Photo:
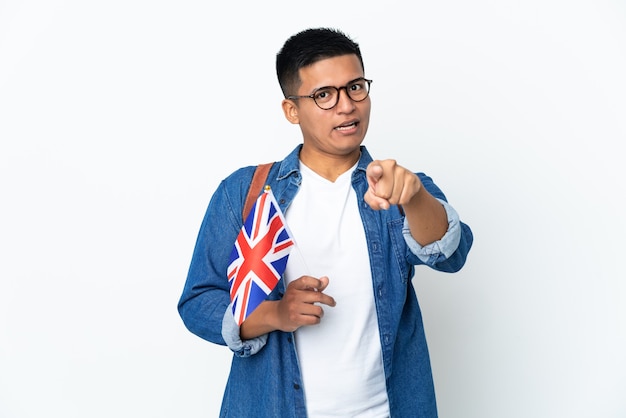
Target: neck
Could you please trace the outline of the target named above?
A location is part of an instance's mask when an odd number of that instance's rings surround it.
[[[347,171],[356,164],[360,157],[360,148],[350,154],[338,156],[336,155],[311,154],[307,152],[303,148],[300,153],[300,161],[313,171],[322,177],[332,182],[334,182],[339,176]]]

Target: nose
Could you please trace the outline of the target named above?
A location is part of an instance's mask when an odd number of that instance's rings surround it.
[[[351,112],[355,106],[355,102],[350,98],[348,94],[347,87],[344,86],[338,89],[338,102],[336,106],[338,111],[343,112]],[[342,90],[345,93],[342,97]]]

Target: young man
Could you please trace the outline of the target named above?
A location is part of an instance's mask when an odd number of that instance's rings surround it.
[[[289,38],[277,56],[277,75],[285,98],[281,104],[287,121],[301,126],[302,142],[284,160],[274,163],[267,179],[298,246],[290,255],[284,276],[267,299],[238,327],[230,308],[229,285],[226,274],[230,254],[242,224],[242,210],[255,166],[241,168],[222,181],[211,200],[200,230],[187,279],[178,307],[187,329],[210,342],[229,346],[234,354],[220,415],[224,417],[437,417],[437,412],[430,364],[420,310],[411,281],[415,265],[425,265],[442,272],[457,272],[464,264],[473,240],[470,228],[462,222],[439,188],[425,174],[415,174],[391,160],[373,160],[362,143],[368,128],[371,100],[368,92],[372,81],[366,78],[359,45],[337,29],[307,29]]]

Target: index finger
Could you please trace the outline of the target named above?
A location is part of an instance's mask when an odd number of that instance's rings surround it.
[[[368,182],[373,183],[375,183],[379,181],[383,174],[383,169],[382,165],[377,162],[373,162],[368,165],[368,166],[366,170],[366,176],[368,180]]]
[[[299,290],[315,290],[322,289],[326,286],[322,281],[314,277],[310,276],[301,276],[301,277],[293,281],[289,285],[289,287],[293,287]]]

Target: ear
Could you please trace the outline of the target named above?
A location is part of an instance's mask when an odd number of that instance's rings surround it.
[[[282,100],[282,108],[285,116],[288,121],[293,124],[299,124],[298,110],[297,106],[293,100],[287,99]]]

